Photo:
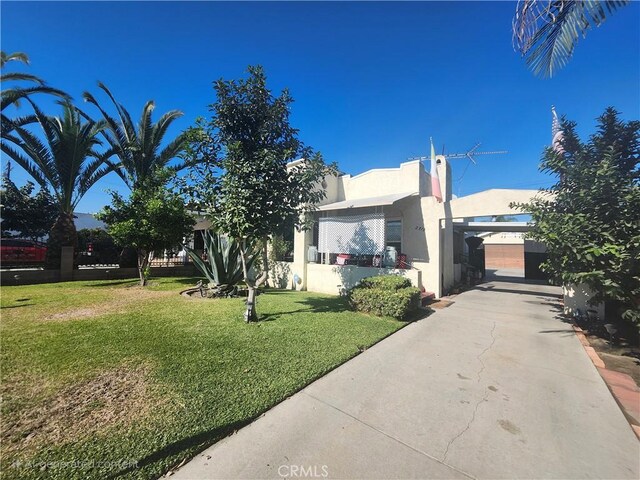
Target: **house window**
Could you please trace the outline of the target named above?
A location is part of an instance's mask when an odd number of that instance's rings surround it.
[[[398,219],[394,220],[386,220],[385,239],[385,247],[394,247],[398,253],[402,252],[402,224],[401,220]]]

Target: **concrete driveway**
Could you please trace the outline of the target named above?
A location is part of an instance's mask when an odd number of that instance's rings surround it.
[[[502,281],[497,278],[455,298],[455,304],[407,327],[337,369],[263,415],[253,423],[208,449],[174,474],[174,478],[194,479],[199,478],[421,478],[636,479],[640,477],[640,444],[569,325],[556,318],[559,308],[560,288]]]

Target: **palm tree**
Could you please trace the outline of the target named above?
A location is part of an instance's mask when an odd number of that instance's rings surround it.
[[[10,134],[16,126],[21,126],[36,121],[34,116],[30,115],[13,119],[9,119],[4,113],[5,109],[11,105],[18,106],[21,100],[35,94],[47,94],[56,96],[67,100],[70,98],[68,94],[60,90],[47,86],[45,81],[34,75],[21,72],[4,72],[5,66],[10,62],[14,61],[29,65],[29,59],[27,55],[21,52],[15,52],[10,54],[0,51],[0,82],[3,86],[8,82],[27,82],[31,85],[27,87],[15,86],[1,90],[0,110],[2,111],[0,122],[0,135],[3,140],[7,140],[15,143],[17,138]]]
[[[616,10],[628,4],[631,0],[558,0],[554,1],[544,0],[519,0],[516,8],[516,12],[513,22],[513,38],[514,48],[521,53],[527,64],[535,74],[544,77],[552,77],[555,72],[566,65],[570,59],[580,36],[585,37],[588,30],[594,26],[599,26]]]
[[[156,174],[163,169],[168,168],[177,171],[187,166],[185,162],[169,167],[169,162],[180,155],[184,148],[186,141],[186,136],[183,132],[161,149],[161,146],[167,131],[172,122],[183,115],[179,110],[173,110],[166,113],[154,124],[150,116],[155,106],[154,101],[148,101],[144,107],[138,125],[134,125],[130,114],[121,104],[117,102],[108,88],[99,81],[98,86],[104,91],[115,106],[118,116],[117,120],[106,112],[88,91],[83,94],[84,99],[98,108],[103,116],[107,126],[103,134],[120,161],[120,168],[116,170],[126,184],[132,189],[142,185],[146,182],[157,180]]]
[[[28,172],[43,189],[48,189],[52,192],[59,210],[58,216],[50,232],[45,267],[52,269],[60,268],[61,246],[77,246],[77,234],[73,219],[73,213],[78,203],[85,193],[100,179],[115,168],[108,160],[113,153],[111,149],[101,153],[94,148],[103,144],[98,137],[106,126],[104,121],[93,121],[69,102],[62,102],[63,110],[63,117],[46,116],[27,96],[26,101],[31,103],[36,121],[41,127],[45,142],[41,141],[36,135],[20,126],[15,127],[16,136],[19,142],[16,148],[8,144],[2,144],[2,151]]]

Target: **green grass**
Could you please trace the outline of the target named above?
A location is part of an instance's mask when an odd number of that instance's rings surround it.
[[[195,279],[157,279],[145,291],[135,286],[135,281],[78,282],[2,288],[1,354],[2,418],[2,471],[5,478],[154,478],[246,423],[307,384],[404,325],[389,318],[377,318],[348,311],[342,299],[319,294],[272,290],[258,297],[259,323],[246,325],[242,320],[243,303],[241,299],[196,300],[179,296],[177,291],[195,283]]]

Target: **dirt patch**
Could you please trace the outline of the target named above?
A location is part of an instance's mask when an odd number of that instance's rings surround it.
[[[87,307],[69,310],[45,316],[44,320],[50,321],[52,320],[56,321],[75,320],[87,318],[113,313],[125,313],[128,307],[132,304],[151,299],[167,297],[174,293],[170,291],[155,291],[149,290],[143,287],[135,286],[125,288],[117,289],[115,296],[107,302],[97,304]]]
[[[455,302],[450,300],[438,299],[439,300],[435,300],[428,304],[429,309],[430,308],[437,309],[443,309],[448,307],[455,303]]]
[[[627,345],[622,345],[614,343],[594,335],[588,335],[587,338],[592,346],[605,363],[606,368],[626,374],[632,377],[636,383],[640,388],[640,348]]]
[[[4,415],[1,436],[4,455],[14,452],[25,453],[46,445],[58,445],[95,435],[108,428],[128,425],[147,416],[154,409],[159,407],[164,401],[162,397],[153,393],[149,378],[150,368],[145,365],[131,366],[126,365],[105,371],[90,379],[67,387],[53,395],[46,396],[29,407],[22,408]]]

